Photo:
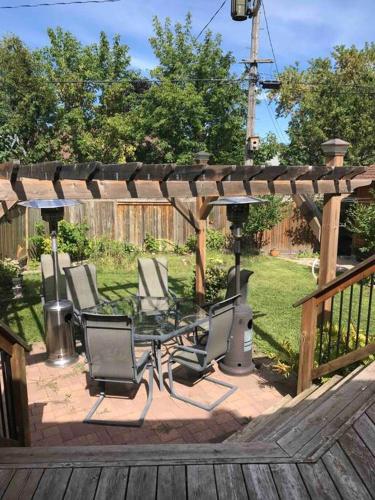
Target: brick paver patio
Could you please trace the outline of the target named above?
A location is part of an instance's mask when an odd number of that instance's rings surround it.
[[[143,426],[139,428],[121,427],[87,424],[81,422],[96,400],[98,393],[98,385],[91,381],[87,372],[87,366],[82,358],[73,366],[61,369],[47,367],[44,363],[46,358],[44,343],[34,344],[27,361],[27,374],[32,442],[32,446],[120,444],[174,443],[221,442],[228,436],[282,398],[286,391],[283,387],[283,394],[273,385],[277,379],[267,368],[263,368],[245,377],[231,377],[224,375],[216,366],[214,376],[219,379],[229,381],[238,386],[238,390],[211,413],[205,411],[171,398],[167,389],[163,392],[159,391],[157,381],[154,385],[154,399]],[[107,398],[96,413],[96,418],[111,420],[136,420],[145,402],[146,396],[146,385],[142,383],[137,391],[126,384],[111,387],[111,395],[119,394],[122,398]],[[221,395],[225,389],[203,380],[194,385],[183,383],[185,373],[176,368],[182,377],[176,388],[190,397],[204,401],[211,401]],[[167,359],[166,354],[163,358],[165,363]]]

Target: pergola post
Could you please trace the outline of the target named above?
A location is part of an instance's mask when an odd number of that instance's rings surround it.
[[[198,222],[198,228],[196,228],[197,243],[196,247],[195,284],[196,300],[198,304],[202,305],[205,300],[205,281],[206,259],[206,221],[208,214],[207,215],[203,213],[203,208],[205,204],[205,200],[204,197],[196,197],[196,215]],[[196,164],[203,165],[207,165],[209,160],[210,154],[205,152],[200,152],[196,154],[195,159]]]
[[[319,286],[323,286],[336,277],[336,271],[338,247],[341,201],[346,196],[327,194],[324,197],[324,202],[322,220],[320,255]],[[326,165],[330,167],[342,167],[345,155],[350,144],[340,139],[333,139],[325,142],[321,145],[326,159]]]

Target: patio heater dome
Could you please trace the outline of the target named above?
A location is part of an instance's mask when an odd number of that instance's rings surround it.
[[[64,299],[60,299],[59,292],[59,276],[60,272],[58,259],[57,236],[58,222],[62,220],[64,216],[64,208],[81,204],[78,200],[67,199],[45,200],[40,200],[36,199],[23,202],[19,202],[19,205],[29,208],[40,209],[43,220],[49,223],[49,227],[51,238],[51,244],[54,282],[54,292],[55,300],[44,303],[44,316],[46,343],[48,357],[46,363],[48,366],[64,367],[77,361],[78,357],[75,350],[73,338],[72,322],[73,314],[73,306],[71,302]]]
[[[225,373],[230,375],[241,376],[246,375],[252,372],[254,367],[251,348],[248,347],[252,342],[251,336],[253,315],[251,307],[246,303],[246,297],[241,300],[241,296],[236,302],[233,325],[230,335],[230,341],[227,352],[224,359],[219,362],[220,369]],[[234,239],[236,295],[241,293],[241,268],[240,264],[241,250],[240,242],[242,235],[242,229],[249,216],[249,209],[250,205],[259,205],[267,201],[249,196],[248,196],[246,197],[222,197],[210,203],[212,206],[227,206],[227,219],[232,222],[231,229]]]

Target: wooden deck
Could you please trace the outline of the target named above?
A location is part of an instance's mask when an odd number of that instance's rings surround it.
[[[280,425],[270,425],[269,442],[266,435],[252,442],[197,445],[159,445],[64,448],[3,448],[0,458],[0,497],[6,499],[101,499],[207,499],[289,499],[354,499],[358,500],[375,498],[375,361],[367,367],[333,383],[326,391],[305,398],[303,406],[301,395],[294,406],[295,411],[286,418],[287,410],[280,408]]]

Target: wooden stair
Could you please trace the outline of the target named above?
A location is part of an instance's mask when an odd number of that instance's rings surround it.
[[[278,445],[289,457],[313,458],[315,453],[335,438],[357,419],[367,407],[371,407],[375,400],[375,362],[365,367],[359,367],[344,378],[337,375],[333,376],[329,381],[319,386],[314,385],[294,398],[286,396],[276,405],[225,440],[229,443],[240,443],[261,442]]]

